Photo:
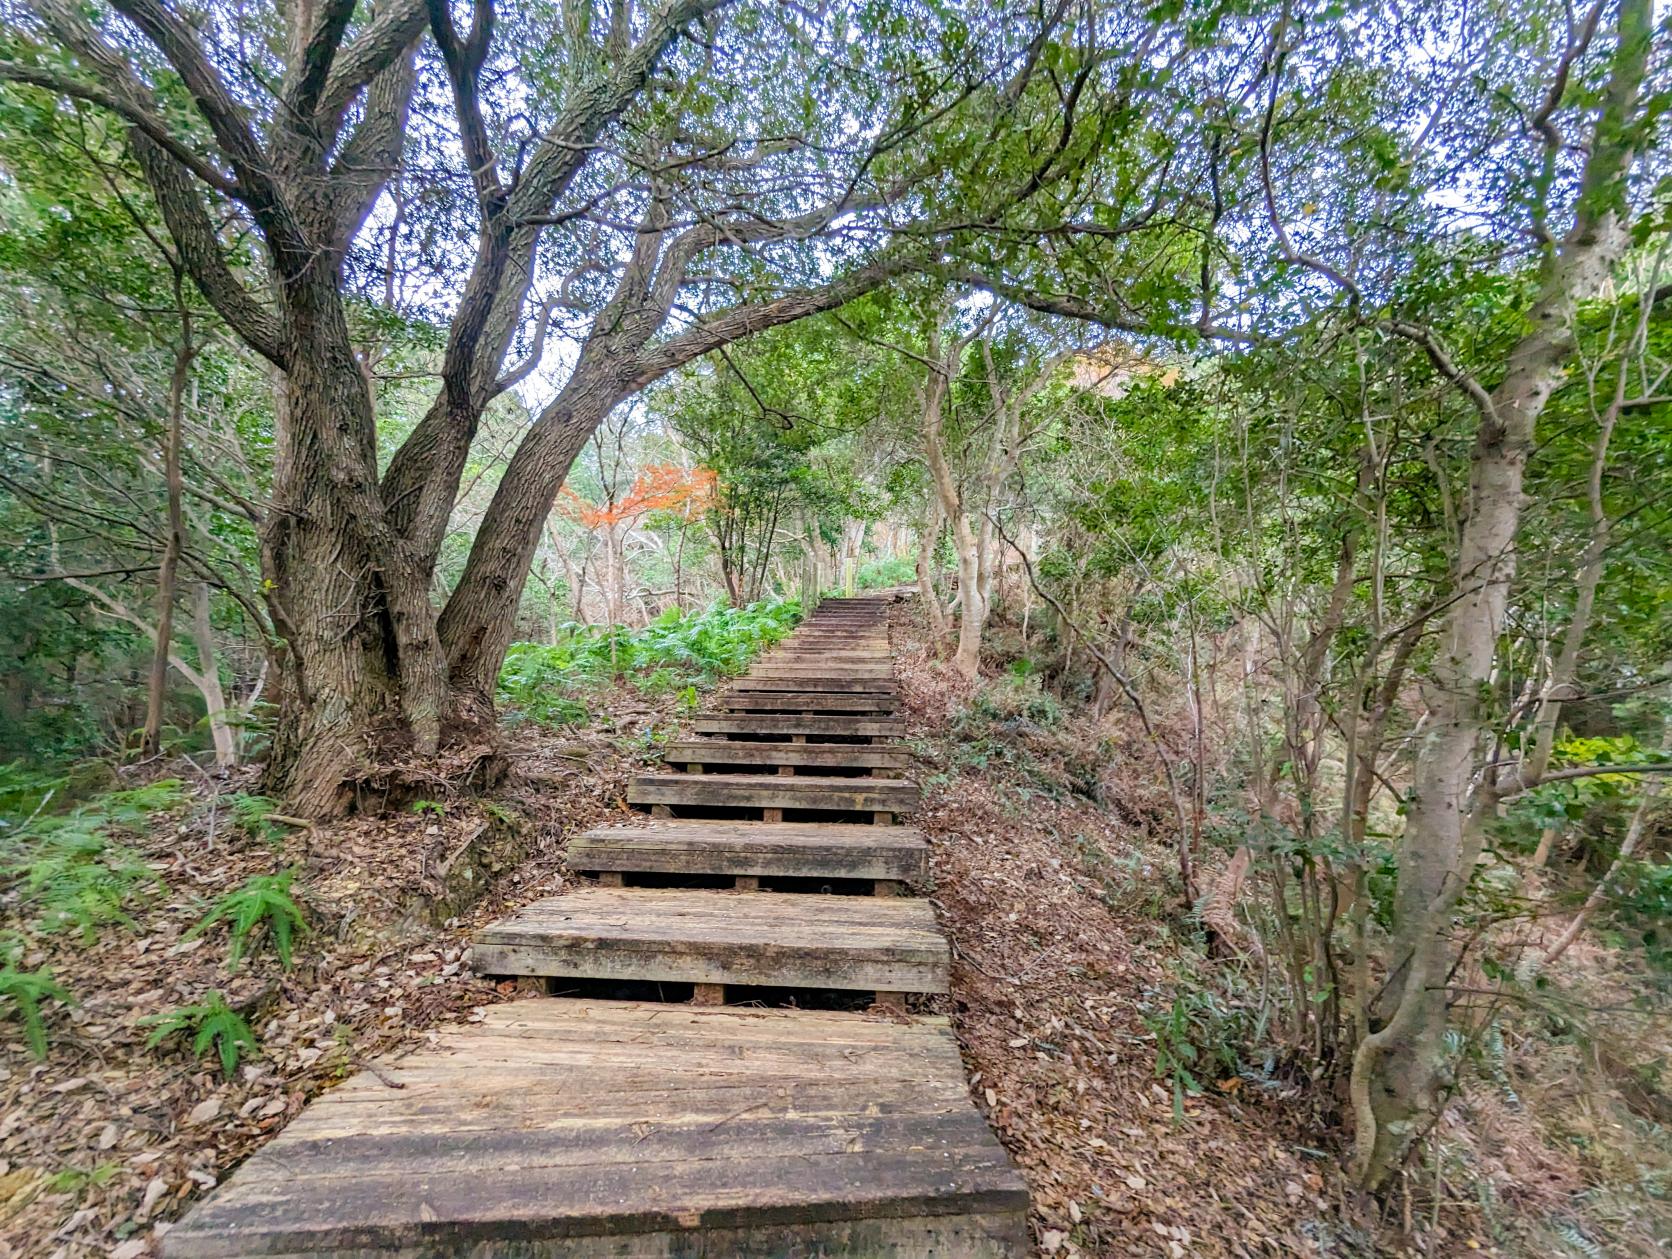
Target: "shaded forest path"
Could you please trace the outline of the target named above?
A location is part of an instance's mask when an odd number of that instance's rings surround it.
[[[946,993],[950,952],[928,902],[905,894],[927,878],[927,849],[917,828],[898,823],[917,806],[917,786],[906,778],[884,596],[829,600],[691,724],[699,737],[669,743],[665,771],[637,776],[628,799],[652,812],[647,822],[592,830],[570,844],[570,868],[597,875],[597,886],[539,900],[477,934],[472,963],[485,974],[516,977],[537,999],[512,1002],[397,1063],[360,1073],[316,1102],[166,1237],[171,1259],[258,1255],[620,1257],[891,1255],[904,1259],[976,1259],[1027,1254],[1026,1188],[969,1097],[957,1045],[945,1018],[909,1015],[907,995]]]

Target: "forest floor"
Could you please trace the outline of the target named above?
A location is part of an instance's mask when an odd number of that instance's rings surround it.
[[[955,946],[950,1009],[973,1079],[973,1092],[1028,1180],[1042,1256],[1447,1256],[1658,1255],[1672,1228],[1668,1102],[1621,1063],[1653,1061],[1672,1049],[1604,948],[1576,948],[1553,980],[1588,1004],[1565,1004],[1565,1022],[1494,1032],[1483,1078],[1472,1078],[1438,1125],[1441,1175],[1415,1168],[1384,1202],[1367,1202],[1344,1178],[1346,1120],[1339,1082],[1316,1082],[1252,1034],[1259,1008],[1260,969],[1247,958],[1215,954],[1180,899],[1172,806],[1136,718],[1072,716],[1023,671],[1008,672],[1002,626],[989,676],[974,688],[925,654],[921,625],[909,606],[896,613],[895,641],[924,799],[919,819],[930,841],[934,899]],[[1189,746],[1184,714],[1160,700],[1151,714],[1174,746]],[[1174,1089],[1175,1072],[1156,1068],[1170,1054],[1200,1087]],[[1206,853],[1201,885],[1212,886],[1214,857]],[[1571,1020],[1594,1011],[1583,1036]]]
[[[491,800],[422,802],[412,810],[266,838],[237,827],[228,803],[236,793],[255,791],[253,770],[228,780],[195,775],[184,808],[152,817],[124,840],[160,878],[157,893],[129,907],[132,925],[106,927],[87,942],[75,932],[33,936],[23,966],[48,965],[75,1003],[48,1009],[49,1054],[43,1062],[29,1056],[16,1021],[0,1023],[0,1259],[140,1259],[186,1208],[299,1112],[310,1098],[378,1057],[417,1049],[444,1023],[479,1019],[483,1008],[514,993],[475,977],[461,958],[471,931],[514,906],[559,888],[564,838],[624,810],[627,775],[643,763],[654,734],[676,722],[674,698],[649,698],[624,685],[603,695],[585,724],[558,730],[531,724],[510,732],[513,774]],[[295,943],[295,968],[285,971],[271,952],[259,952],[231,973],[224,930],[187,937],[208,906],[252,877],[294,867],[310,930]],[[201,1061],[176,1042],[151,1047],[145,1018],[196,1002],[215,989],[245,1018],[260,1044],[227,1080],[212,1053]],[[188,762],[127,773],[122,783],[193,773]],[[0,926],[16,908],[0,903]]]
[[[1585,1252],[1542,1242],[1580,1199],[1598,1205],[1597,1161],[1623,1136],[1621,1114],[1598,1104],[1588,1064],[1542,1042],[1506,1056],[1502,1088],[1475,1091],[1446,1116],[1446,1183],[1412,1183],[1379,1208],[1359,1201],[1341,1175],[1339,1098],[1274,1056],[1251,1062],[1245,1010],[1224,994],[1248,990],[1247,965],[1210,955],[1178,897],[1169,805],[1129,720],[1070,717],[1034,682],[1007,675],[970,688],[929,657],[910,606],[896,614],[896,643],[932,861],[932,898],[955,947],[950,1013],[971,1074],[971,1091],[1025,1175],[1032,1195],[1041,1256],[1525,1255]],[[185,805],[139,829],[129,841],[162,882],[125,928],[32,937],[24,967],[48,964],[76,1003],[49,1009],[47,1059],[30,1058],[15,1021],[0,1023],[0,1259],[142,1258],[177,1216],[323,1090],[383,1054],[399,1055],[514,992],[473,977],[462,954],[472,929],[563,884],[565,839],[624,810],[626,781],[679,719],[676,702],[623,686],[598,698],[587,721],[560,730],[529,723],[510,732],[515,772],[491,800],[431,801],[409,811],[268,838],[235,825],[227,801],[254,780],[198,778]],[[310,924],[288,972],[266,951],[229,973],[225,933],[187,934],[209,905],[248,878],[294,866]],[[219,991],[246,1017],[260,1044],[229,1079],[175,1042],[151,1048],[144,1019]],[[1652,1254],[1654,1230],[1632,1197],[1616,1199],[1607,1254]],[[1157,1072],[1158,1050],[1173,1052],[1201,1087],[1174,1089],[1174,1074]],[[1581,948],[1575,959],[1606,1005],[1606,976]],[[1560,1141],[1530,1117],[1546,1105],[1564,1117]],[[1633,1164],[1620,1177],[1665,1174]],[[1594,1213],[1576,1235],[1597,1236]]]

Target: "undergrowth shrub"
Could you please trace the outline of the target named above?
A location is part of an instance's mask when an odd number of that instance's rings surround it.
[[[166,1040],[177,1038],[189,1044],[192,1054],[200,1060],[212,1051],[216,1054],[224,1076],[231,1080],[244,1053],[259,1053],[259,1043],[248,1023],[228,1005],[221,991],[211,991],[201,1002],[142,1019],[139,1025],[153,1029],[146,1042],[148,1048],[155,1048]]]
[[[230,934],[228,970],[236,971],[252,940],[266,940],[286,970],[293,965],[293,940],[308,931],[304,913],[290,892],[297,871],[290,869],[277,874],[255,876],[214,903],[207,914],[185,934],[185,939],[196,938],[221,923],[226,923]]]
[[[36,914],[35,928],[46,933],[75,929],[90,943],[100,927],[115,923],[133,925],[126,908],[134,898],[160,888],[161,880],[132,849],[119,842],[118,835],[135,833],[158,815],[178,809],[189,801],[182,782],[165,778],[145,786],[101,794],[65,813],[44,813],[52,795],[49,787],[32,796],[15,790],[9,798],[31,811],[11,815],[6,830],[0,830],[0,886],[15,890],[20,904]]]
[[[48,1046],[43,1004],[55,1000],[67,1005],[72,1003],[69,993],[55,980],[49,967],[44,966],[31,970],[22,970],[19,966],[21,948],[13,943],[0,949],[0,1016],[21,1022],[26,1043],[35,1058],[45,1058]]]
[[[916,583],[916,569],[914,560],[901,557],[895,557],[869,561],[858,568],[855,577],[855,585],[857,590],[878,590]]]
[[[554,724],[583,721],[587,715],[586,692],[624,677],[645,694],[681,693],[695,696],[695,688],[743,671],[761,649],[786,637],[800,619],[800,605],[795,599],[761,601],[743,608],[717,607],[691,614],[672,608],[640,629],[569,624],[560,627],[557,644],[516,643],[510,647],[498,683],[501,706],[530,720]]]

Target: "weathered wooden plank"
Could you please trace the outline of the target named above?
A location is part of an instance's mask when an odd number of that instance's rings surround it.
[[[661,774],[636,774],[630,781],[627,798],[632,805],[673,805],[754,808],[782,808],[909,813],[916,809],[920,793],[916,784],[905,780],[752,774]]]
[[[916,828],[845,824],[656,821],[647,827],[608,827],[588,832],[570,841],[567,858],[571,868],[584,871],[614,871],[918,881],[927,878],[927,846]]]
[[[912,755],[904,748],[894,746],[782,742],[774,741],[741,742],[709,739],[705,740],[679,740],[669,743],[663,750],[663,760],[670,765],[742,765],[904,770],[910,766]]]
[[[728,689],[716,701],[721,708],[733,711],[888,714],[898,706],[894,695],[873,695],[830,692],[799,693],[739,692]]]
[[[320,1100],[171,1231],[163,1244],[170,1259],[224,1259],[248,1255],[438,1258],[443,1255],[674,1257],[752,1255],[1020,1256],[1026,1253],[1024,1187],[966,1097],[957,1047],[943,1021],[892,1023],[850,1015],[553,1000],[497,1006],[483,1026],[447,1031],[441,1044],[355,1077]],[[529,1068],[516,1051],[537,1045],[554,1055]],[[699,1083],[692,1089],[668,1086],[686,1073]]]
[[[692,729],[699,734],[729,735],[733,734],[812,735],[881,738],[902,737],[907,731],[905,721],[884,716],[796,714],[746,714],[709,712],[696,715],[691,722]]]
[[[949,951],[927,904],[915,900],[856,897],[596,889],[545,899],[476,933],[471,963],[481,974],[540,975],[657,981],[924,992],[946,992]]]
[[[728,689],[734,691],[789,692],[795,693],[844,692],[898,696],[900,686],[891,678],[865,678],[818,675],[783,678],[751,674],[732,681]]]

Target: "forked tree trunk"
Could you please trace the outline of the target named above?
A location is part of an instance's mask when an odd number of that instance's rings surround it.
[[[267,788],[301,816],[328,816],[344,811],[372,767],[399,752],[434,755],[448,706],[446,676],[429,589],[430,569],[411,560],[389,530],[379,489],[370,397],[334,292],[323,280],[313,295],[304,280],[293,286],[291,367],[281,380],[276,412],[280,428],[272,507],[262,541],[273,623],[286,641],[286,670]]]

